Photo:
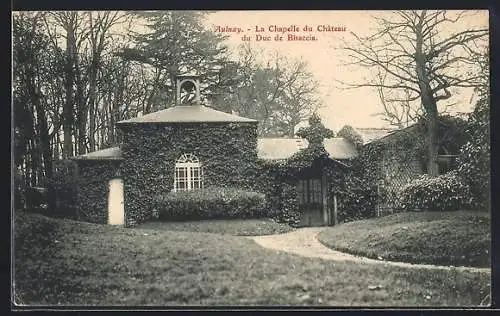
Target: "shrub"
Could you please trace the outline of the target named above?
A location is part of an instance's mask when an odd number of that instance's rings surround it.
[[[425,209],[428,210],[456,210],[465,206],[469,206],[471,201],[470,196],[470,189],[461,179],[456,172],[450,172],[436,177],[432,177],[425,175],[421,176],[402,188],[396,203],[398,208],[405,210]]]
[[[363,219],[375,217],[376,189],[364,189],[359,187],[357,188],[352,188],[348,191],[341,192],[339,195],[339,199],[338,222],[344,223]]]
[[[46,215],[50,215],[69,218],[76,218],[76,205],[77,189],[75,175],[75,167],[74,162],[67,160],[54,161],[54,170],[51,178],[47,179],[46,188],[48,189],[47,196],[49,206]]]
[[[487,209],[490,207],[491,191],[490,148],[490,130],[489,99],[483,99],[478,102],[474,111],[469,118],[467,131],[471,136],[468,142],[461,148],[458,162],[460,175],[470,187],[473,200],[473,206]]]
[[[266,210],[264,194],[228,187],[210,187],[199,190],[172,192],[154,198],[153,203],[154,212],[157,212],[159,219],[166,220],[179,220],[198,219],[221,218],[254,218],[265,217],[268,215]]]

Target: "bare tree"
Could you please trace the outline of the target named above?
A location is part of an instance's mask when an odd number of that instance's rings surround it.
[[[123,21],[127,16],[115,11],[115,12],[105,11],[107,12],[96,12],[98,13],[88,12],[87,14],[89,22],[89,36],[91,51],[91,60],[88,66],[89,77],[88,108],[83,114],[83,122],[87,122],[87,112],[89,117],[89,134],[88,136],[90,151],[96,150],[96,142],[95,135],[97,131],[96,126],[96,119],[98,108],[96,103],[97,95],[97,84],[99,72],[102,67],[102,54],[111,39],[108,33],[113,26]],[[85,131],[85,126],[82,126],[82,130]]]
[[[242,45],[239,50],[240,54],[236,72],[238,78],[232,87],[227,100],[220,100],[220,102],[231,103],[233,108],[238,112],[243,115],[259,120],[259,134],[270,136],[294,136],[294,129],[298,123],[308,118],[313,112],[319,108],[318,91],[318,85],[308,68],[308,64],[302,60],[291,59],[276,50],[268,59],[266,64],[258,61],[262,59],[262,51],[258,51],[249,45]]]
[[[80,45],[88,37],[88,31],[86,31],[81,17],[81,13],[74,11],[66,12],[52,12],[45,17],[45,22],[47,31],[52,40],[54,47],[59,47],[58,39],[60,35],[56,29],[56,25],[64,30],[63,38],[65,38],[65,52],[64,79],[65,100],[63,107],[63,130],[64,136],[63,157],[68,157],[73,156],[74,152],[73,143],[73,137],[76,133],[74,131],[74,106],[76,103],[78,108],[84,105],[82,86],[79,70],[79,57],[78,53]],[[77,85],[76,92],[74,88],[75,83]]]
[[[467,87],[476,88],[482,84],[482,70],[475,57],[478,51],[482,50],[489,30],[481,28],[460,30],[460,23],[466,16],[467,12],[423,11],[396,11],[390,18],[380,17],[375,18],[380,29],[371,36],[362,37],[352,33],[355,44],[344,45],[343,49],[351,61],[347,64],[365,67],[376,72],[375,78],[361,83],[346,83],[350,88],[367,87],[377,88],[381,98],[384,102],[386,116],[390,121],[399,120],[400,124],[407,119],[417,118],[420,113],[411,109],[411,104],[416,101],[427,123],[428,169],[429,175],[437,175],[439,171],[437,161],[438,145],[437,140],[438,102],[449,99],[452,95],[452,88]],[[395,102],[403,109],[396,114],[390,103]]]

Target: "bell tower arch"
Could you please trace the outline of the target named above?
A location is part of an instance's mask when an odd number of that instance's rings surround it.
[[[200,77],[193,75],[180,75],[176,77],[176,105],[200,105]]]

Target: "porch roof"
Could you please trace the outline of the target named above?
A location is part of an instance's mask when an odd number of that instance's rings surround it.
[[[394,128],[353,128],[359,133],[363,140],[363,145],[370,143],[389,135],[398,130]]]
[[[300,138],[259,138],[257,143],[258,155],[259,158],[267,160],[280,160],[288,158],[302,149],[308,146],[307,140]],[[357,151],[351,142],[343,138],[332,138],[328,139],[325,139],[323,143],[326,151],[327,151],[332,159],[348,159],[356,157],[358,155]]]
[[[110,148],[102,149],[97,151],[91,152],[84,155],[76,156],[77,157],[72,157],[72,159],[79,160],[120,160],[122,159],[122,155],[121,150],[119,147],[112,147]]]

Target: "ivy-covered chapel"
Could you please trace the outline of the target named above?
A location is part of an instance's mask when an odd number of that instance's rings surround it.
[[[370,171],[359,164],[362,159],[361,152],[368,152],[381,139],[390,140],[392,131],[381,129],[358,129],[352,133],[339,133],[336,138],[333,132],[325,127],[317,114],[309,118],[309,126],[299,130],[296,138],[259,138],[257,134],[258,121],[216,110],[202,103],[200,93],[200,80],[198,76],[177,76],[176,81],[176,100],[174,105],[162,110],[122,121],[116,124],[122,140],[118,146],[93,152],[73,158],[76,168],[76,218],[91,222],[130,226],[156,218],[151,206],[154,197],[169,192],[197,190],[212,186],[223,187],[232,187],[264,193],[269,211],[284,221],[300,226],[314,226],[333,225],[357,217],[373,216],[383,206],[385,210],[393,207],[380,199],[381,181],[395,179],[394,184],[400,186],[423,172],[420,168],[405,161],[392,160],[389,167],[379,168],[385,160],[369,164],[378,171],[370,182],[363,183],[363,174]],[[396,157],[380,151],[377,157]]]
[[[154,212],[150,208],[152,198],[156,195],[172,191],[194,190],[209,186],[230,186],[252,190],[262,189],[260,179],[266,164],[277,164],[290,159],[302,149],[319,145],[331,159],[341,160],[354,158],[358,153],[350,142],[342,138],[335,138],[325,130],[321,133],[308,135],[306,129],[302,138],[257,138],[257,120],[218,111],[200,102],[200,80],[198,76],[178,76],[176,80],[176,104],[163,110],[118,122],[116,126],[121,134],[122,141],[118,146],[93,152],[73,158],[77,166],[77,217],[87,221],[130,226],[154,218]],[[296,182],[297,196],[300,206],[318,210],[314,214],[304,215],[303,225],[330,225],[334,219],[327,218],[323,211],[332,201],[325,201],[325,177],[318,175],[311,179],[302,178]],[[312,122],[312,128],[317,128],[318,122]],[[272,182],[266,186],[275,186]]]

